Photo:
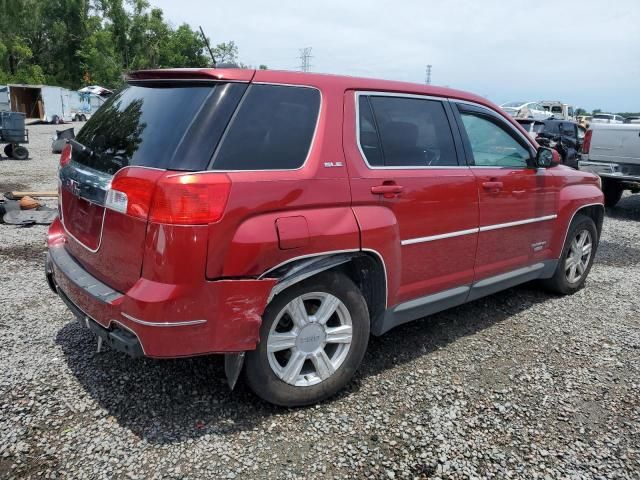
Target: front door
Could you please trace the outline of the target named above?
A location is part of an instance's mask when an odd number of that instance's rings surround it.
[[[362,246],[365,250],[375,234],[372,225],[392,224],[397,245],[388,245],[388,257],[399,254],[397,259],[398,281],[389,287],[390,306],[453,288],[472,284],[477,238],[478,214],[478,199],[475,178],[469,167],[460,163],[462,144],[452,133],[451,124],[456,124],[447,100],[420,96],[371,92],[351,93],[346,98],[346,118],[352,118],[348,108],[356,108],[357,127],[356,131],[345,122],[345,152],[349,164],[354,211],[363,231]]]
[[[533,168],[532,161],[535,155],[534,148],[518,130],[495,112],[485,108],[459,103],[458,109],[462,135],[469,163],[476,178],[480,208],[478,248],[475,269],[475,280],[479,280],[515,270],[531,264],[548,253],[555,223],[559,188],[556,178],[545,169]]]

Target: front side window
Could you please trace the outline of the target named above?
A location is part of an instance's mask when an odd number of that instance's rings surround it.
[[[359,105],[360,131],[360,144],[370,166],[378,165],[382,159],[383,166],[398,167],[437,167],[458,165],[453,136],[444,107],[441,101],[409,97],[379,96],[373,95],[369,97],[360,96]],[[363,99],[368,99],[372,111],[364,109]],[[374,147],[379,142],[381,149],[381,158]],[[371,123],[366,117],[372,114],[375,120]],[[377,135],[373,135],[376,131],[371,132],[370,125],[377,129]]]
[[[320,92],[314,88],[272,85],[251,85],[248,90],[227,130],[213,159],[212,170],[276,170],[295,169],[302,166],[309,152],[319,113],[320,103]]]
[[[528,150],[512,137],[504,128],[485,116],[478,114],[462,112],[461,117],[470,144],[475,166],[511,167],[527,167],[530,155]]]

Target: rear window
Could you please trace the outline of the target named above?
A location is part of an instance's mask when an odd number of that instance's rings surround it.
[[[125,166],[142,166],[178,170],[205,170],[221,135],[247,86],[239,83],[230,84],[208,84],[174,85],[167,84],[131,85],[110,97],[82,128],[75,140],[91,150],[93,154],[86,154],[73,150],[73,160],[104,172],[113,173]]]
[[[307,157],[315,130],[320,108],[320,93],[316,88],[258,84],[250,86],[227,130],[213,159],[212,170],[285,170],[298,168],[303,165]]]
[[[543,132],[545,128],[545,124],[543,122],[527,121],[518,121],[523,128],[529,133],[539,133]]]

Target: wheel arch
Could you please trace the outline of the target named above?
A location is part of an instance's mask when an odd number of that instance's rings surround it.
[[[371,322],[386,310],[387,288],[387,279],[386,268],[383,258],[378,252],[371,250],[364,251],[355,250],[353,251],[327,252],[292,259],[263,273],[259,278],[276,278],[277,282],[272,289],[267,304],[277,295],[295,284],[312,277],[322,272],[333,270],[342,273],[353,281],[362,293],[368,308]]]

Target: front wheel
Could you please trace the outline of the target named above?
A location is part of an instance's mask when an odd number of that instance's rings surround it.
[[[282,406],[293,407],[317,403],[335,394],[349,382],[362,361],[368,343],[370,323],[366,302],[356,285],[347,277],[335,272],[325,272],[293,286],[277,296],[266,308],[260,332],[260,343],[255,351],[249,352],[246,359],[246,378],[251,389],[264,400]]]
[[[583,286],[592,266],[598,243],[598,233],[594,222],[590,217],[577,213],[570,227],[560,259],[553,277],[543,281],[543,285],[550,291],[564,295],[575,293]]]

